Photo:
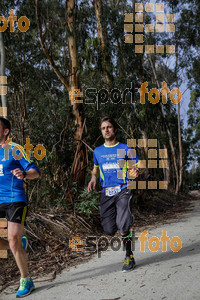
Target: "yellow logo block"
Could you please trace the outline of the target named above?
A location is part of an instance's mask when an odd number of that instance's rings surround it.
[[[81,240],[80,237],[72,237],[71,241],[70,239],[69,242],[69,248],[71,248],[73,252],[74,251],[84,251],[84,247],[79,247],[84,245],[82,238]]]
[[[73,89],[69,91],[69,99],[73,105],[73,103],[83,103],[83,100],[81,99],[78,100],[77,98],[79,98],[83,97],[83,92],[80,91],[80,89]]]

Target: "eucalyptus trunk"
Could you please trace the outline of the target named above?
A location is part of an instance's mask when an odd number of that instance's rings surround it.
[[[111,83],[113,79],[112,71],[112,68],[111,59],[106,46],[106,38],[105,29],[103,28],[102,15],[102,1],[100,0],[94,0],[93,2],[97,24],[97,34],[100,41],[99,52],[101,62],[101,66],[103,73],[103,79],[105,86],[105,87],[109,88],[110,81]]]
[[[42,29],[41,17],[40,13],[39,4],[41,0],[36,0],[36,14],[39,34],[40,36],[40,40],[43,51],[49,63],[59,79],[65,88],[68,92],[79,88],[78,71],[77,49],[76,45],[75,26],[76,25],[75,18],[75,0],[66,0],[65,4],[66,22],[68,31],[67,38],[68,45],[69,63],[69,74],[68,78],[60,72],[59,68],[54,61],[48,49],[45,44],[45,40],[44,35]],[[70,101],[70,105],[72,110],[72,117],[74,120],[76,126],[76,130],[74,136],[76,148],[76,151],[72,168],[71,172],[70,181],[74,181],[78,182],[78,185],[82,186],[84,185],[86,168],[86,147],[81,141],[84,135],[83,116],[83,106],[79,103],[75,103],[75,101]]]
[[[76,182],[77,181],[80,186],[84,186],[86,167],[86,150],[87,152],[85,145],[80,141],[83,139],[85,130],[85,123],[83,127],[83,109],[82,104],[78,103],[71,103],[73,117],[77,128],[74,137],[76,141],[76,148],[77,148],[75,156],[71,174]],[[66,19],[69,33],[67,39],[68,43],[69,59],[69,91],[79,88],[78,72],[77,49],[76,45],[75,28],[75,16],[74,12],[75,0],[66,0]]]
[[[3,38],[3,34],[4,33],[0,32],[0,47],[1,57],[0,72],[0,76],[5,76],[5,50]],[[6,95],[3,95],[2,93],[1,98],[2,108],[6,108],[5,107],[7,108],[7,99]],[[3,117],[7,117],[7,115],[4,111],[4,109],[3,110]]]

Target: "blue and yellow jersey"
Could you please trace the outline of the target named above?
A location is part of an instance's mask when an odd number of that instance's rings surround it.
[[[24,191],[23,180],[19,179],[11,173],[11,171],[18,168],[22,170],[22,171],[27,170],[34,169],[40,174],[39,170],[33,162],[29,159],[28,159],[25,151],[23,147],[19,145],[12,142],[7,143],[7,144],[0,148],[0,204],[3,203],[18,202],[23,201],[27,203],[27,198]]]
[[[94,153],[94,166],[99,167],[100,177],[100,182],[102,187],[112,187],[120,185],[122,189],[127,187],[127,183],[128,179],[127,171],[128,167],[138,166],[139,159],[135,151],[130,147],[125,144],[119,142],[112,146],[107,146],[104,144],[99,147],[95,148]],[[133,160],[132,164],[127,162],[130,160]],[[104,192],[104,189],[101,191]]]

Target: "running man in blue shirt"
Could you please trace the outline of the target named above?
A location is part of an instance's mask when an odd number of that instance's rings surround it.
[[[131,248],[132,238],[130,228],[133,222],[133,217],[130,209],[132,196],[132,190],[127,188],[127,184],[128,180],[127,175],[127,170],[129,173],[129,178],[135,178],[144,171],[140,169],[141,163],[136,153],[133,154],[134,150],[129,147],[125,144],[116,141],[116,134],[118,126],[113,118],[105,117],[100,120],[100,127],[105,143],[99,147],[95,148],[94,153],[94,166],[91,179],[88,185],[88,192],[95,188],[97,179],[96,178],[99,172],[100,176],[100,182],[102,187],[102,191],[100,203],[100,209],[101,223],[105,232],[109,235],[113,236],[117,230],[119,230],[126,250],[126,255],[122,271],[125,272],[132,270],[135,266],[135,261],[133,257],[133,253]],[[119,158],[120,156],[126,158],[122,160]],[[134,160],[131,165],[130,160]]]
[[[6,250],[10,247],[16,261],[21,276],[19,289],[16,294],[16,297],[23,297],[31,293],[35,287],[31,278],[28,274],[27,256],[25,251],[27,247],[27,239],[23,236],[24,224],[27,213],[27,200],[23,185],[23,179],[34,179],[39,177],[40,173],[35,164],[28,159],[24,150],[21,146],[11,142],[6,141],[11,129],[10,122],[4,118],[0,117],[0,218],[6,218],[8,222],[8,240],[0,239],[0,250]]]

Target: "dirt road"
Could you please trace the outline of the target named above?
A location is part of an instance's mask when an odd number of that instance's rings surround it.
[[[124,253],[121,248],[118,252],[109,249],[102,253],[100,258],[96,255],[88,262],[66,270],[56,277],[52,283],[47,282],[37,283],[37,289],[29,296],[25,299],[32,300],[42,300],[46,299],[51,300],[55,299],[68,300],[119,300],[141,300],[179,299],[183,300],[200,299],[200,199],[200,195],[197,201],[193,201],[193,210],[174,220],[174,223],[160,225],[156,228],[145,228],[148,232],[148,239],[145,243],[145,252],[140,252],[140,240],[136,241],[136,248],[134,253],[137,265],[136,269],[128,273],[122,273],[121,270],[124,257]],[[148,240],[153,236],[160,238],[162,234],[162,230],[166,230],[170,240],[176,235],[182,240],[182,248],[177,252],[173,252],[170,247],[170,241],[167,242],[167,251],[162,253],[162,242],[157,252],[153,252],[148,249]],[[4,291],[0,298],[2,300],[8,300],[16,298],[11,288]],[[178,243],[171,243],[176,247]],[[141,232],[135,235],[140,236]]]

